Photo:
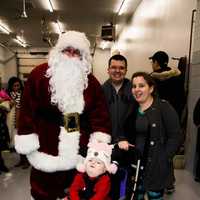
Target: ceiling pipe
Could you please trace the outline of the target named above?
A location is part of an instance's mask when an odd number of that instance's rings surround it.
[[[0,41],[0,46],[8,50],[14,54],[15,54],[17,53],[2,43]]]
[[[25,0],[23,0],[23,11],[20,17],[23,18],[28,18],[26,11],[25,4]]]

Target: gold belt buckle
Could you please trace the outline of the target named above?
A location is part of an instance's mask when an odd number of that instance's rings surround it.
[[[79,114],[77,113],[67,113],[65,114],[64,115],[64,126],[68,133],[69,132],[80,131],[80,130]]]

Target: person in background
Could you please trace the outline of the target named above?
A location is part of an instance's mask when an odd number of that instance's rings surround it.
[[[125,78],[127,71],[127,60],[123,55],[117,54],[115,55],[114,55],[109,59],[107,73],[108,71],[109,78],[102,86],[106,99],[109,110],[110,115],[112,124],[112,143],[116,143],[120,140],[121,141],[120,146],[121,149],[127,149],[128,145],[125,140],[123,143],[124,134],[123,127],[126,114],[130,107],[134,107],[136,103],[131,93],[131,90],[132,86],[130,81],[126,78]],[[119,189],[121,177],[121,175],[119,171],[112,179],[112,189],[113,199],[118,199],[119,197],[119,193],[120,189]]]
[[[132,75],[132,93],[139,105],[137,111],[134,110],[130,111],[126,120],[124,129],[126,134],[127,139],[127,143],[132,143],[134,140],[135,148],[139,150],[141,154],[141,162],[144,169],[140,171],[140,179],[138,187],[138,191],[136,199],[140,200],[144,199],[144,194],[147,193],[149,200],[163,199],[164,190],[167,184],[167,180],[170,173],[170,164],[176,152],[180,145],[181,138],[180,127],[179,119],[177,114],[173,107],[166,101],[160,99],[156,93],[156,86],[153,78],[148,74],[144,72],[137,72]]]
[[[197,160],[196,164],[195,177],[195,181],[200,182],[200,98],[199,98],[194,108],[193,115],[193,121],[195,125],[196,125],[198,129],[197,136],[196,150]]]
[[[148,58],[152,60],[152,67],[153,71],[151,75],[154,79],[156,83],[157,89],[158,94],[160,98],[169,101],[169,102],[174,108],[178,114],[180,119],[181,119],[181,115],[185,101],[184,103],[184,96],[183,98],[184,92],[184,86],[181,75],[181,71],[176,67],[170,67],[168,66],[169,58],[168,54],[166,52],[162,51],[157,51],[157,52],[153,54],[154,55]]]
[[[23,85],[21,80],[17,77],[14,76],[9,79],[8,84],[7,91],[9,95],[12,100],[13,105],[10,112],[9,111],[7,122],[9,129],[9,130],[11,141],[10,149],[13,150],[14,148],[14,138],[17,133],[19,120],[19,114],[21,103],[21,98],[23,91]],[[16,164],[15,167],[19,167],[20,166],[24,169],[28,168],[29,166],[29,164],[26,158],[26,156],[20,154],[20,159],[19,163]]]
[[[181,116],[185,102],[183,97],[184,93],[184,86],[181,79],[181,73],[179,69],[174,67],[174,68],[168,66],[169,58],[168,54],[166,52],[162,51],[158,51],[152,55],[149,59],[153,60],[152,61],[152,67],[153,71],[151,75],[154,79],[156,83],[157,89],[158,94],[161,99],[164,99],[168,101],[174,108],[178,114],[180,120]],[[166,193],[169,194],[173,193],[175,190],[175,179],[173,163],[172,161],[171,166],[171,174],[168,179],[169,181],[168,185],[166,189]]]
[[[9,172],[9,170],[5,164],[5,163],[2,156],[2,151],[7,150],[9,150],[9,146],[10,140],[8,128],[7,123],[7,114],[10,110],[11,106],[11,99],[7,93],[3,90],[4,89],[0,90],[0,175],[2,171],[3,172]]]
[[[86,158],[80,163],[78,163],[77,168],[78,172],[75,177],[72,184],[69,189],[69,199],[73,200],[77,200],[81,199],[88,200],[92,199],[101,200],[111,200],[110,195],[110,191],[111,185],[109,173],[116,173],[117,169],[117,166],[113,163],[111,161],[111,157],[113,145],[109,145],[105,143],[102,143],[92,142],[88,144],[88,149]],[[68,200],[68,198],[65,198],[65,200]]]
[[[109,115],[104,95],[100,84],[97,80],[91,73],[91,68],[92,58],[90,52],[90,43],[85,34],[77,31],[68,31],[60,35],[56,44],[49,53],[48,62],[40,65],[33,69],[26,82],[23,94],[20,112],[18,133],[15,137],[15,147],[17,152],[26,155],[32,167],[30,180],[31,188],[31,194],[34,200],[55,200],[59,198],[64,198],[66,195],[64,191],[71,183],[73,179],[76,165],[79,159],[80,155],[85,156],[86,154],[88,141],[95,141],[105,143],[109,143],[111,140],[110,132],[111,126]]]

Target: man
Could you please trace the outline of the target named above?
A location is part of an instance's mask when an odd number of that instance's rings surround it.
[[[172,68],[168,66],[169,58],[168,54],[166,52],[162,51],[157,51],[157,52],[153,54],[154,55],[148,58],[152,60],[152,67],[153,71],[151,75],[154,79],[156,83],[157,89],[158,94],[160,98],[169,101],[169,102],[174,108],[179,116],[180,119],[182,111],[185,102],[183,101],[184,89],[184,85],[182,85],[182,82],[180,77],[181,71],[177,68]],[[173,162],[171,160],[171,176],[169,177],[168,184],[166,189],[166,193],[169,194],[173,193],[175,190],[175,179],[173,166]]]
[[[119,139],[122,139],[123,135],[123,123],[125,119],[125,117],[128,111],[135,103],[135,101],[131,93],[132,86],[130,81],[126,78],[125,78],[127,71],[127,61],[125,57],[119,54],[115,55],[114,55],[109,59],[107,73],[108,71],[109,78],[102,86],[103,89],[105,94],[110,113],[112,124],[112,142],[115,143],[119,141]],[[121,146],[125,149],[127,148],[127,144],[125,144]]]
[[[153,71],[151,74],[154,79],[156,82],[157,87],[157,91],[159,95],[159,97],[166,100],[170,102],[170,103],[174,108],[177,112],[179,116],[180,119],[181,115],[185,101],[184,100],[184,86],[180,76],[181,74],[180,70],[176,67],[170,67],[168,66],[169,58],[168,54],[166,52],[162,51],[157,51],[154,55],[148,58],[152,60],[152,67]]]
[[[78,161],[78,153],[84,154],[85,153],[88,140],[109,143],[111,138],[109,134],[110,128],[109,116],[106,108],[106,104],[102,89],[99,83],[91,73],[91,67],[90,44],[84,33],[73,31],[68,31],[60,36],[55,46],[50,52],[48,62],[37,67],[32,71],[26,83],[22,100],[22,106],[20,111],[19,128],[18,134],[15,139],[15,146],[18,153],[26,154],[29,161],[32,166],[31,177],[30,181],[31,185],[31,195],[36,200],[55,200],[58,198],[63,198],[65,195],[63,191],[70,183],[73,177],[73,171]]]
[[[131,92],[132,86],[131,82],[125,77],[127,72],[127,61],[125,57],[119,54],[113,56],[109,59],[108,66],[108,71],[109,79],[102,85],[106,98],[110,113],[111,120],[112,124],[112,143],[118,143],[120,149],[127,150],[129,149],[129,144],[126,139],[125,134],[123,130],[124,122],[127,114],[129,110],[136,108],[136,104]],[[112,177],[112,199],[119,199],[120,195],[120,182],[123,176],[120,170],[116,175]],[[114,154],[117,159],[121,160],[120,158],[128,155],[117,151]]]

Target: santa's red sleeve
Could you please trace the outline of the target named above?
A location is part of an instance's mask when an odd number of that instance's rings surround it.
[[[111,129],[111,124],[108,107],[107,106],[105,97],[101,86],[97,79],[92,75],[90,74],[88,77],[88,86],[87,90],[88,90],[92,93],[93,97],[93,106],[90,112],[88,112],[89,114],[89,118],[91,126],[92,132],[93,132],[91,136],[90,137],[90,141],[92,140],[96,140],[100,142],[104,142],[109,143],[111,140],[111,135],[110,137]],[[87,100],[87,94],[86,96],[86,102]]]
[[[95,195],[89,200],[105,200],[109,199],[109,195],[111,187],[110,177],[107,175],[103,175],[96,184],[94,190]]]
[[[15,137],[15,147],[18,153],[23,154],[28,154],[39,149],[40,145],[39,144],[39,139],[34,126],[37,123],[33,122],[37,119],[34,118],[34,112],[36,109],[36,103],[37,101],[35,93],[36,89],[35,88],[34,80],[32,80],[36,78],[33,74],[30,74],[29,78],[25,84],[25,87],[23,93],[20,111],[19,122],[18,133]]]
[[[80,200],[79,193],[85,186],[84,179],[83,180],[83,175],[82,173],[78,173],[75,177],[73,182],[71,186],[70,187],[69,194],[70,192],[70,199],[75,200]]]

